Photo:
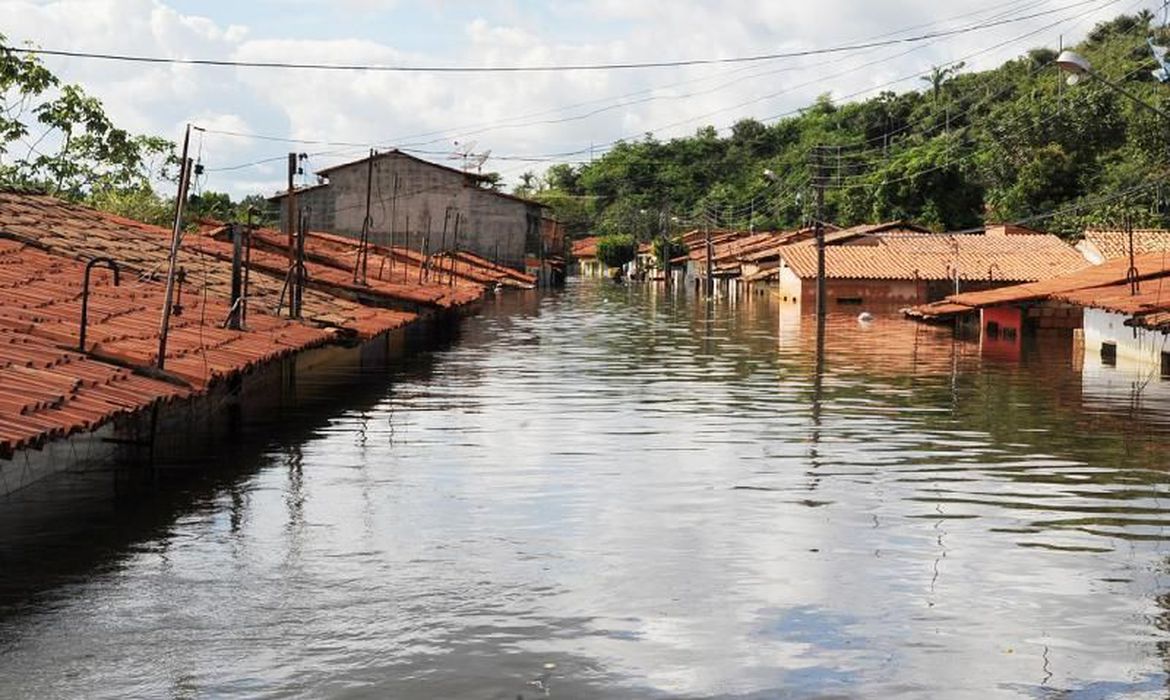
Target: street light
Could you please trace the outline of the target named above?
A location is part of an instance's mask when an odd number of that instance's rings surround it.
[[[1092,77],[1141,106],[1166,119],[1170,120],[1170,114],[1144,101],[1115,83],[1093,70],[1090,63],[1086,58],[1071,50],[1065,50],[1060,53],[1055,62],[1060,69],[1068,74],[1067,83],[1074,86],[1085,76]]]
[[[1074,85],[1079,82],[1082,77],[1086,75],[1096,79],[1137,104],[1149,110],[1164,119],[1170,120],[1170,114],[1144,101],[1110,80],[1092,70],[1091,65],[1087,59],[1074,51],[1065,50],[1060,53],[1055,62],[1060,69],[1068,73],[1067,84]],[[1128,231],[1130,253],[1129,258],[1130,266],[1126,274],[1131,286],[1131,295],[1136,295],[1138,291],[1137,284],[1138,272],[1135,265],[1134,255],[1132,226],[1127,222],[1126,227]]]

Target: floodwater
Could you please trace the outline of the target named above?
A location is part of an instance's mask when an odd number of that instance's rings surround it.
[[[163,469],[150,481],[90,473],[0,503],[0,698],[242,697],[443,698],[995,698],[1164,698],[1170,691],[1170,381],[1107,367],[1056,339],[1006,353],[885,315],[865,326],[851,312],[830,319],[819,363],[814,328],[764,297],[710,303],[632,286],[574,281],[562,294],[504,296],[464,324],[458,338],[385,374],[369,375],[325,407],[281,419],[281,430],[216,447],[197,470]]]

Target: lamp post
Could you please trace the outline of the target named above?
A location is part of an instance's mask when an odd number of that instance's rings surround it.
[[[1093,70],[1089,61],[1084,57],[1074,51],[1064,50],[1058,56],[1055,62],[1060,69],[1068,74],[1067,82],[1071,85],[1078,83],[1082,77],[1087,76],[1094,78],[1144,108],[1166,120],[1170,120],[1170,114],[1144,101],[1122,87]],[[1127,272],[1127,278],[1131,287],[1131,295],[1136,295],[1138,291],[1138,272],[1135,265],[1132,227],[1127,218],[1126,225],[1129,241],[1129,250],[1130,266]]]
[[[1094,70],[1086,58],[1071,50],[1065,50],[1060,53],[1055,62],[1060,69],[1068,74],[1067,82],[1071,85],[1075,85],[1085,76],[1092,77],[1141,106],[1165,119],[1170,119],[1170,114],[1146,102]]]

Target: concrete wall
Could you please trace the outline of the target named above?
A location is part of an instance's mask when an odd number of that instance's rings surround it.
[[[1130,317],[1126,315],[1097,309],[1085,309],[1083,319],[1084,352],[1087,361],[1089,357],[1102,358],[1102,345],[1112,344],[1116,351],[1116,367],[1128,367],[1160,373],[1163,353],[1170,353],[1170,337],[1167,333],[1126,326],[1123,322]]]
[[[371,239],[373,243],[403,245],[419,251],[425,247],[431,252],[457,247],[519,269],[523,269],[525,252],[540,253],[541,215],[540,207],[480,188],[469,175],[404,156],[389,154],[374,159],[370,213],[371,219]],[[357,237],[361,234],[365,213],[368,164],[362,161],[328,172],[328,185],[297,194],[298,207],[312,207],[311,228]],[[455,212],[461,214],[457,241],[455,235]],[[399,192],[394,196],[396,175]],[[285,213],[281,206],[282,226]]]

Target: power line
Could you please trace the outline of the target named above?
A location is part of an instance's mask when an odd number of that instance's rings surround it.
[[[978,23],[960,28],[928,32],[908,37],[886,39],[818,48],[736,57],[687,59],[666,61],[545,65],[483,66],[456,66],[426,65],[420,66],[373,64],[334,64],[273,61],[243,61],[224,59],[201,59],[90,52],[0,45],[0,51],[24,54],[147,64],[182,65],[220,67],[392,73],[523,73],[627,70],[739,64],[848,52],[893,45],[914,43],[954,36],[1029,20],[1092,3],[1095,0],[1081,0],[1075,3],[1016,17]]]
[[[694,122],[727,111],[740,108],[788,93],[800,88],[832,78],[853,73],[862,66],[853,66],[842,71],[791,86],[761,97],[666,125],[649,131],[656,132]],[[529,163],[557,162],[576,156],[582,156],[588,153],[605,153],[613,146],[626,140],[626,136],[611,141],[571,151],[533,155],[494,156],[497,161],[512,160]],[[213,133],[237,137],[309,145],[339,146],[366,149],[373,147],[384,149],[393,147],[385,143],[379,144],[338,141],[287,138],[214,129]],[[1065,18],[978,51],[956,60],[965,61],[1029,37],[1068,21],[1085,17],[1121,0],[1108,0],[1102,4],[1082,14]],[[913,79],[925,74],[921,72],[916,72],[887,82],[879,86],[867,88],[845,96],[841,99],[847,99]],[[277,161],[285,157],[280,156],[214,169],[218,172],[237,170]],[[429,141],[403,144],[397,149],[414,153],[443,155],[447,152],[429,152],[422,150],[410,150],[410,146],[426,145],[440,139]],[[1087,0],[1040,13],[1034,13],[1025,17],[1032,17],[1042,14],[1049,14],[1073,7],[1096,3],[1101,0]],[[928,44],[883,58],[879,63],[895,59],[924,48]],[[1005,12],[999,12],[995,15],[997,23],[1009,19],[1014,21],[1022,18],[1018,17],[1002,17],[1020,8],[1013,8]],[[803,110],[797,109],[767,118],[763,121],[772,121],[798,113]],[[534,123],[537,124],[552,124],[579,119],[582,116],[573,116],[565,118]],[[780,71],[769,71],[744,78],[740,80],[769,75]],[[334,155],[341,151],[323,151],[316,155]],[[831,61],[804,67],[806,69],[835,62]],[[872,68],[875,62],[867,62],[863,67]],[[492,125],[487,128],[470,134],[479,133],[496,125]],[[1003,8],[1003,4],[991,9]],[[591,103],[581,103],[581,107]],[[416,136],[424,136],[430,134],[419,134]],[[593,102],[604,102],[604,99]],[[636,104],[641,101],[637,101],[629,104]],[[605,110],[595,110],[595,113]]]

